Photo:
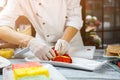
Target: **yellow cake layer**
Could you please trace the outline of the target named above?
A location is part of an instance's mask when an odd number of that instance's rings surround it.
[[[4,57],[5,58],[12,58],[12,57],[14,53],[14,49],[0,49],[0,56]]]
[[[28,68],[24,68],[14,69],[13,71],[15,80],[19,80],[17,79],[23,77],[27,76],[31,76],[42,75],[46,75],[44,76],[49,77],[49,74],[48,69],[47,69],[43,67],[32,67]]]

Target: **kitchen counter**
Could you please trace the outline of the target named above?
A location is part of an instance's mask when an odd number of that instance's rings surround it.
[[[61,74],[67,78],[67,80],[120,80],[120,73],[114,69],[110,66],[106,64],[104,65],[99,69],[92,72],[90,71],[81,70],[68,68],[60,67],[56,67],[56,68]],[[105,58],[102,56],[104,52],[104,50],[97,50],[95,51],[94,60],[100,61],[109,60],[108,58]],[[11,63],[15,63],[24,62],[26,61],[23,59],[10,59]],[[0,75],[0,80],[3,80],[2,75]]]

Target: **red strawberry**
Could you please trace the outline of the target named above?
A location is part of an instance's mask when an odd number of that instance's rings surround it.
[[[62,55],[64,56],[66,56],[70,57],[69,54],[65,53],[67,54]]]
[[[117,65],[120,69],[120,62],[118,62]]]
[[[52,48],[56,55],[57,56],[53,58],[52,61],[57,61],[61,62],[72,63],[72,59],[71,58],[68,54],[60,55],[59,55],[55,49],[53,48],[55,47]]]
[[[53,46],[52,50],[55,52],[56,56],[58,56],[59,55]]]
[[[64,56],[57,56],[51,60],[56,61],[69,63],[72,63],[72,59],[70,57]]]

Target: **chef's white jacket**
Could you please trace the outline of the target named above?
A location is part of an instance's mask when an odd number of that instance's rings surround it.
[[[80,30],[81,27],[83,23],[82,18],[81,11],[80,0],[8,0],[8,2],[6,6],[2,12],[0,14],[0,26],[6,26],[13,27],[14,29],[15,24],[15,20],[21,15],[23,15],[29,19],[33,25],[35,29],[37,34],[36,33],[37,38],[40,38],[43,42],[47,43],[51,43],[55,42],[60,38],[61,38],[66,27],[64,26],[72,26],[79,30]],[[75,42],[74,44],[77,45],[83,45],[81,37],[79,33],[73,38],[74,39],[70,42]],[[76,40],[77,40],[78,43],[76,43]]]
[[[0,7],[4,7],[6,5],[7,1],[8,0],[0,0]]]

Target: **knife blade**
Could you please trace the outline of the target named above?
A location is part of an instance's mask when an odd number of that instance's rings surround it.
[[[18,50],[16,50],[15,53],[14,57],[18,57],[24,54],[30,50],[28,47]]]

